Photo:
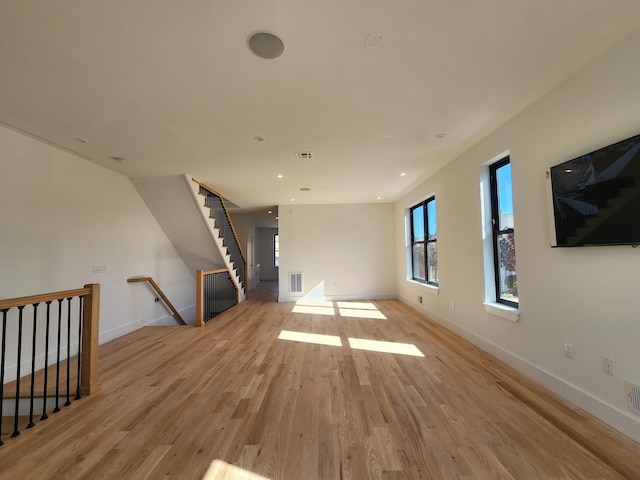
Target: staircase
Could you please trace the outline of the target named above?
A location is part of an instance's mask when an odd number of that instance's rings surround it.
[[[211,231],[213,237],[223,258],[226,267],[231,273],[231,277],[239,292],[239,301],[246,299],[246,260],[237,235],[232,223],[223,197],[214,190],[189,176],[185,175],[188,180],[190,179],[194,194],[203,200],[198,204],[205,220]]]
[[[584,215],[574,210],[568,205],[564,205],[562,209],[563,217],[556,216],[556,229],[560,245],[584,245],[601,243],[598,239],[600,227],[607,228],[606,224],[614,218],[615,214],[632,202],[638,200],[640,193],[640,186],[636,185],[633,178],[621,178],[602,182],[586,187],[581,196],[580,201],[595,207],[596,214]]]
[[[189,270],[196,279],[198,270],[209,271],[228,268],[231,272],[231,279],[238,291],[238,302],[243,301],[246,297],[247,283],[245,258],[237,235],[230,219],[228,209],[222,196],[206,185],[193,179],[189,174],[160,177],[141,177],[130,179]]]

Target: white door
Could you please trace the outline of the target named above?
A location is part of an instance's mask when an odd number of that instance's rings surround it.
[[[247,234],[247,272],[247,287],[249,291],[255,288],[257,283],[255,275],[254,256],[255,252],[254,241],[254,236],[250,234]]]

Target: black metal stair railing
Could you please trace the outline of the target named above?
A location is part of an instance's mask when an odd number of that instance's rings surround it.
[[[227,268],[209,271],[198,270],[196,277],[196,286],[197,290],[196,299],[196,326],[202,326],[209,321],[238,303],[238,291],[234,283],[231,278],[231,273]]]
[[[41,420],[47,419],[47,399],[54,400],[53,412],[60,412],[60,403],[64,401],[64,406],[71,405],[71,395],[77,400],[90,392],[91,384],[95,383],[94,368],[87,364],[97,360],[97,334],[92,342],[86,339],[97,326],[97,313],[93,313],[95,305],[99,300],[99,285],[89,285],[82,289],[0,301],[0,310],[2,317],[0,359],[0,418],[4,418],[6,406],[12,407],[9,417],[13,417],[13,430],[11,438],[20,435],[21,402],[28,403],[28,417],[27,430],[35,426],[36,399],[42,402]],[[23,365],[27,365],[30,373],[23,375]],[[43,388],[40,392],[35,391],[37,384]],[[55,384],[51,383],[50,375],[55,376]],[[23,394],[28,385],[28,396]],[[0,432],[0,445],[4,444]],[[95,356],[89,351],[95,348]],[[55,365],[49,364],[55,357]],[[75,359],[71,354],[76,351]],[[10,382],[5,384],[8,376]],[[73,380],[72,369],[75,376]]]
[[[227,249],[230,256],[230,261],[233,266],[234,270],[237,274],[242,288],[246,291],[246,261],[236,234],[225,206],[224,201],[220,195],[206,188],[200,184],[199,193],[205,197],[205,204],[210,210],[210,216],[214,221],[215,227],[219,229],[219,236],[223,239],[223,244]]]

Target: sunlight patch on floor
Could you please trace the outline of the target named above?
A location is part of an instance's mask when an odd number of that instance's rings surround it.
[[[416,346],[412,344],[363,339],[349,338],[349,344],[353,349],[377,352],[424,357],[424,356]]]
[[[318,314],[323,315],[328,315],[332,316],[335,315],[335,310],[332,302],[326,301],[320,301],[316,302],[306,301],[302,302],[297,302],[292,311],[295,313]]]
[[[227,463],[221,460],[217,459],[210,464],[210,466],[202,480],[269,480],[268,478]]]
[[[341,302],[339,301],[335,304],[340,308],[350,309],[367,310],[378,310],[374,304],[370,302]]]
[[[340,316],[344,317],[355,318],[378,319],[387,319],[379,310],[364,309],[346,308],[339,308],[339,312]]]
[[[350,318],[381,319],[388,319],[372,302],[343,302],[319,301],[301,300],[296,303],[292,310],[293,313],[322,315],[333,316],[338,316]]]
[[[283,330],[279,333],[278,339],[315,344],[333,346],[343,346],[339,336],[298,332]]]

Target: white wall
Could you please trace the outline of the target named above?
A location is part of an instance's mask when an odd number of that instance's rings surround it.
[[[395,207],[397,282],[401,300],[465,337],[534,378],[633,438],[640,442],[640,417],[627,410],[624,380],[640,383],[640,249],[625,247],[550,248],[544,171],[551,166],[640,132],[640,35],[638,31],[584,70],[507,123],[444,169],[398,201]],[[518,284],[521,320],[516,323],[487,313],[483,307],[484,281],[479,182],[482,163],[510,150],[513,176]],[[429,193],[436,193],[438,208],[440,295],[429,294],[427,288],[406,281],[404,225],[405,209]],[[604,354],[615,360],[616,377],[602,373],[601,358]],[[570,359],[563,355],[564,342],[573,343],[576,358]],[[417,304],[417,295],[423,295],[424,305]]]
[[[143,202],[128,178],[108,170],[14,131],[0,127],[0,299],[78,288],[89,283],[100,283],[101,290],[100,344],[146,325],[156,322],[176,324],[161,302],[154,303],[155,296],[143,283],[127,284],[127,278],[135,276],[152,276],[186,320],[195,318],[195,281]],[[106,273],[92,273],[92,265],[106,265]]]
[[[256,228],[256,263],[260,263],[260,280],[278,280],[279,273],[279,269],[274,267],[274,235],[278,233],[278,228]]]
[[[394,246],[394,235],[392,227],[394,220],[393,204],[350,204],[346,205],[279,205],[280,264],[279,273],[279,301],[297,301],[302,295],[292,295],[289,291],[289,272],[303,272],[303,295],[313,291],[328,300],[396,298],[395,273],[395,261],[392,254]]]

